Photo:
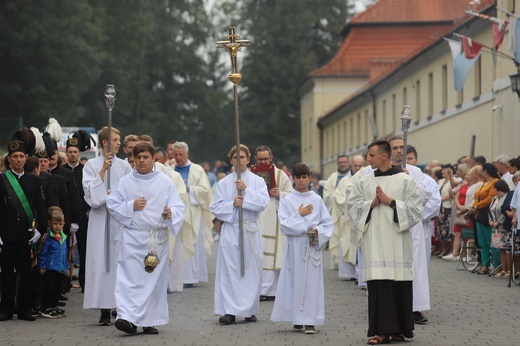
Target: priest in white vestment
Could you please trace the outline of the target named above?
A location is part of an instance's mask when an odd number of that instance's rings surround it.
[[[412,236],[410,229],[421,221],[422,205],[420,192],[416,182],[398,166],[392,166],[390,162],[391,152],[390,144],[384,140],[378,140],[369,145],[368,161],[376,171],[372,174],[361,177],[355,184],[347,200],[347,208],[355,229],[364,233],[362,237],[364,273],[363,280],[367,282],[369,314],[369,325],[367,336],[371,337],[369,344],[385,343],[390,340],[401,341],[414,336],[413,332],[412,305],[413,307],[412,284],[414,274],[413,261],[414,257]]]
[[[183,280],[185,287],[190,287],[199,282],[208,282],[207,259],[211,254],[211,247],[214,241],[211,231],[213,227],[213,216],[209,210],[209,206],[212,198],[212,190],[207,175],[202,166],[192,163],[189,159],[189,146],[184,142],[175,142],[173,146],[174,155],[176,163],[174,167],[175,171],[179,173],[185,183],[189,202],[189,211],[191,215],[192,237],[194,245],[194,254],[183,264],[184,274]]]
[[[236,146],[227,154],[236,171],[240,169],[241,179],[237,181],[237,173],[231,173],[219,181],[210,208],[215,217],[223,222],[221,230],[216,266],[215,288],[214,295],[214,315],[220,315],[219,321],[222,325],[235,323],[236,316],[245,317],[247,322],[256,322],[259,309],[259,300],[261,287],[262,265],[262,242],[261,233],[258,227],[258,216],[265,208],[269,202],[269,197],[264,179],[254,174],[246,168],[250,160],[250,152],[246,146],[240,145],[239,162],[237,166],[237,159]],[[241,268],[239,238],[239,207],[242,207],[243,225],[244,276],[241,276]],[[238,196],[237,190],[242,191],[242,196]]]
[[[108,128],[104,127],[98,134],[99,142],[102,147],[102,155],[96,158],[88,160],[83,170],[83,180],[84,198],[91,208],[89,216],[87,235],[87,247],[85,269],[85,290],[83,300],[83,309],[89,309],[93,308],[102,309],[99,325],[107,325],[111,324],[110,310],[116,306],[115,301],[114,291],[122,225],[111,217],[110,219],[109,244],[106,243],[107,230],[106,225],[107,214],[106,201],[109,194],[107,182],[107,171],[110,166],[110,186],[111,190],[117,189],[119,181],[122,177],[131,172],[131,167],[127,162],[114,155],[119,151],[120,144],[120,132],[112,126],[110,152],[107,153]]]
[[[263,267],[262,286],[260,300],[263,301],[274,300],[275,296],[286,244],[286,237],[281,233],[278,216],[278,212],[280,201],[292,191],[292,184],[286,173],[274,166],[274,173],[275,187],[268,191],[270,197],[269,204],[259,216],[259,227],[262,233],[263,247]],[[256,148],[254,157],[256,165],[270,165],[273,161],[273,156],[271,150],[268,146],[263,145]]]
[[[168,255],[169,251],[168,246],[169,233],[177,234],[182,226],[185,206],[172,183],[171,179],[156,168],[154,162],[154,146],[145,142],[140,142],[133,148],[135,167],[132,173],[122,178],[117,189],[107,198],[107,206],[113,218],[124,225],[121,237],[121,248],[118,261],[115,290],[117,314],[116,328],[127,333],[136,333],[137,326],[142,326],[144,334],[158,334],[155,326],[168,324],[169,318],[167,296],[169,260]]]
[[[271,319],[276,322],[286,321],[292,322],[294,331],[303,331],[307,334],[315,334],[315,325],[323,325],[325,320],[325,312],[322,258],[322,248],[329,240],[333,231],[334,224],[322,199],[314,191],[309,191],[310,173],[309,167],[300,163],[294,166],[292,174],[295,185],[295,189],[280,202],[279,216],[282,233],[287,236],[287,244]]]

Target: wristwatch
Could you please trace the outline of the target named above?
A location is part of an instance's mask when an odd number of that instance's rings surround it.
[[[396,205],[396,201],[394,200],[392,200],[389,205],[390,207],[395,209]]]

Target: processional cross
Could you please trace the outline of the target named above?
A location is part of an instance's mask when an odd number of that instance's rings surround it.
[[[234,94],[235,126],[236,148],[236,168],[237,180],[241,180],[240,163],[240,140],[239,123],[238,100],[238,84],[242,78],[241,74],[238,71],[237,55],[241,48],[250,46],[250,40],[241,39],[241,37],[235,33],[235,26],[230,26],[228,32],[228,36],[225,37],[225,41],[216,41],[216,48],[224,48],[225,51],[230,54],[231,64],[231,72],[228,78],[233,84]],[[244,243],[243,220],[242,208],[241,205],[238,209],[239,223],[239,236],[240,258],[240,271],[242,278],[245,274],[244,263]],[[242,191],[238,190],[238,196],[242,196]]]

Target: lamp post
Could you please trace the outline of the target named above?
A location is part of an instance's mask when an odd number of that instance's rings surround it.
[[[112,118],[112,111],[114,107],[116,98],[116,93],[114,85],[108,83],[104,93],[106,105],[108,109],[108,125],[107,142],[107,146],[106,150],[107,154],[111,152],[111,140]],[[106,272],[110,272],[110,216],[107,209],[106,220],[105,247],[105,268]],[[109,167],[106,173],[106,186],[107,192],[110,191],[110,176],[111,168]]]
[[[404,105],[403,108],[400,119],[401,119],[402,124],[403,136],[403,154],[404,158],[402,164],[402,168],[406,168],[407,143],[407,137],[408,131],[410,127],[411,121],[410,109],[410,105]]]
[[[510,75],[511,85],[512,91],[517,93],[520,102],[520,72],[516,73],[518,74]]]

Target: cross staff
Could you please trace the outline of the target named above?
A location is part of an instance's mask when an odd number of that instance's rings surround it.
[[[108,123],[107,146],[107,154],[111,152],[111,142],[112,120],[112,109],[115,107],[116,93],[114,85],[108,84],[105,91],[105,97],[106,105],[108,109]],[[105,271],[110,273],[110,215],[107,209],[105,224],[106,224],[105,243]],[[106,187],[107,191],[110,191],[111,171],[111,167],[108,167],[106,174]]]
[[[408,131],[411,122],[410,107],[409,105],[404,105],[403,108],[401,115],[402,127],[403,133],[404,131],[403,138],[403,148],[404,158],[402,163],[402,167],[406,170],[406,166],[407,144],[407,139]]]
[[[224,48],[225,51],[230,54],[231,64],[231,72],[228,78],[233,84],[234,94],[235,127],[236,147],[236,168],[237,180],[241,180],[240,163],[240,146],[239,123],[238,100],[238,91],[237,87],[242,77],[238,71],[237,54],[242,49],[240,48],[250,46],[250,40],[243,40],[235,31],[235,26],[230,26],[228,32],[228,36],[225,37],[225,41],[216,41],[216,48]],[[244,260],[244,242],[243,219],[242,207],[238,207],[239,225],[239,236],[240,258],[240,273],[242,277],[245,275]],[[238,196],[242,196],[242,191],[238,190]]]

